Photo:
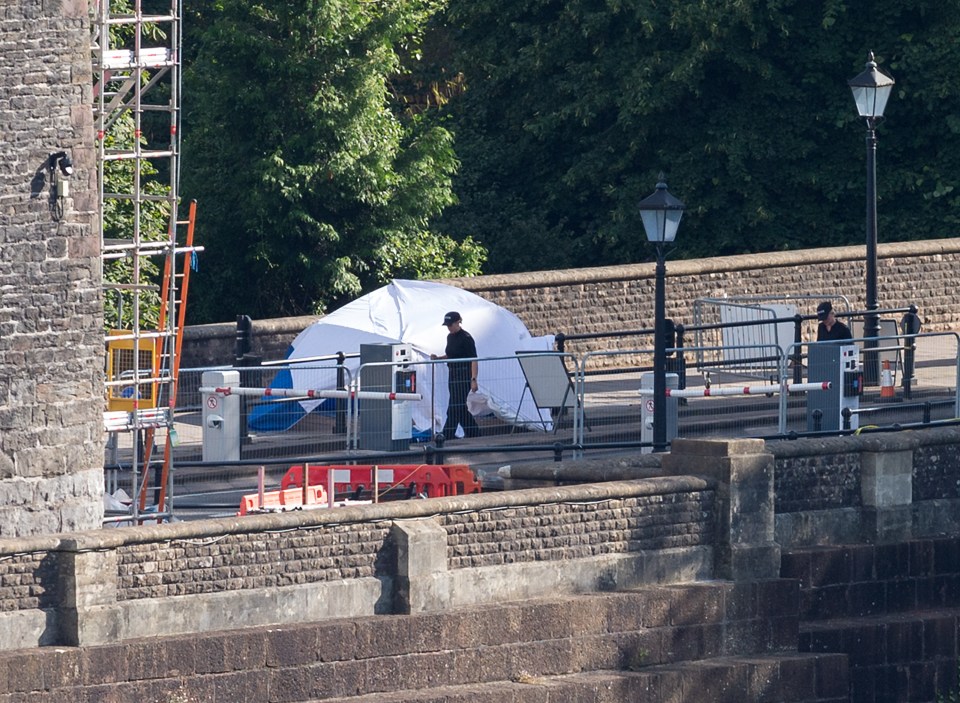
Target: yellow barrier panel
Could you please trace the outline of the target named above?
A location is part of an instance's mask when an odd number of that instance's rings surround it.
[[[106,377],[107,385],[107,406],[110,411],[131,411],[137,409],[155,408],[157,403],[157,384],[153,382],[136,382],[136,375],[143,379],[149,379],[153,377],[154,362],[158,339],[152,338],[139,338],[138,363],[134,365],[134,338],[108,340]],[[122,330],[111,330],[109,334],[129,337],[133,332]]]

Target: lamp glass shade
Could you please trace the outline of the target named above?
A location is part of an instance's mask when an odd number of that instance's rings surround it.
[[[851,86],[855,102],[857,106],[858,112],[861,117],[870,118],[882,117],[887,102],[892,91],[892,84],[887,86],[881,87]]]
[[[675,240],[683,210],[676,209],[672,210],[641,210],[641,216],[648,241],[652,243],[670,243]]]
[[[894,79],[878,70],[871,53],[864,72],[848,81],[860,116],[866,118],[878,118],[882,116],[895,83]]]
[[[639,204],[639,208],[647,238],[651,243],[660,244],[674,242],[684,207],[682,202],[670,194],[661,173],[661,180],[657,183],[655,192],[642,200]]]

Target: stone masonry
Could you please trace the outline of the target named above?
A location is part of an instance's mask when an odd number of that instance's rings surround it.
[[[654,318],[655,267],[653,263],[453,279],[442,281],[475,293],[518,314],[533,335],[558,333],[575,334],[653,328]],[[865,246],[850,246],[830,248],[672,261],[667,266],[666,315],[688,325],[694,321],[693,304],[696,299],[753,296],[846,296],[852,309],[863,309]],[[953,282],[960,257],[960,238],[883,244],[878,247],[878,295],[881,309],[899,308],[914,304],[920,309],[924,332],[956,329],[960,324],[960,298]],[[618,340],[627,348],[635,348],[635,339],[577,342],[576,352],[614,348]],[[809,310],[799,310],[800,314],[815,314],[815,301]]]
[[[653,328],[654,320],[655,264],[642,264],[447,279],[441,282],[473,292],[515,313],[534,335],[600,333]],[[746,296],[847,297],[852,309],[863,309],[865,246],[841,247],[673,261],[667,267],[667,315],[683,325],[694,322],[694,303],[697,299]],[[925,332],[960,329],[960,291],[953,283],[960,260],[960,238],[881,244],[878,249],[878,284],[881,309],[901,308],[917,304]],[[185,332],[183,368],[233,363],[236,331],[234,322],[189,327]],[[281,359],[298,333],[320,318],[310,316],[253,321],[253,351],[266,359]],[[576,354],[597,350],[638,347],[636,337],[579,340],[566,346]],[[799,312],[813,316],[816,303],[812,301],[809,309]],[[809,323],[806,332],[812,335],[816,325]]]
[[[0,6],[0,130],[4,145],[0,168],[0,356],[0,537],[11,537],[98,527],[102,516],[102,429],[103,361],[99,242],[94,225],[96,213],[95,162],[92,116],[92,86],[86,0],[21,0]],[[66,150],[76,166],[61,218],[54,213],[51,189],[50,154]]]

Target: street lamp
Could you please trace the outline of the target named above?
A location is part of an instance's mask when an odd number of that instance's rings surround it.
[[[865,349],[864,380],[866,385],[877,385],[879,374],[876,352],[877,340],[880,333],[877,292],[877,205],[876,182],[876,124],[883,116],[884,109],[892,91],[894,80],[877,69],[873,52],[869,52],[866,70],[848,82],[853,94],[859,116],[865,119],[867,127],[866,143],[867,159],[866,234],[866,314],[864,322]]]
[[[654,193],[639,202],[639,208],[647,238],[655,245],[657,254],[655,306],[654,383],[653,452],[662,452],[666,450],[666,350],[665,327],[665,246],[674,242],[684,207],[683,203],[668,193],[663,173],[661,173]]]

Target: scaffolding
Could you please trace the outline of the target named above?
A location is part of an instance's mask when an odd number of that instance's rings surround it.
[[[196,206],[190,202],[185,220],[179,216],[181,56],[182,0],[93,0],[90,5],[92,59],[101,242],[104,279],[107,410],[105,414],[108,484],[116,485],[116,471],[121,467],[132,471],[130,515],[111,519],[116,522],[139,521],[148,512],[151,519],[161,520],[172,516],[172,445],[175,441],[174,414],[179,358],[190,269],[199,247],[192,245]],[[163,461],[153,458],[155,441],[164,443]]]

